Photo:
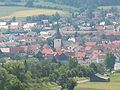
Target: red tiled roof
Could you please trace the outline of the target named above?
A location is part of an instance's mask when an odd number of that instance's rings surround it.
[[[24,40],[28,39],[28,36],[26,35],[21,35],[19,38],[19,40]]]
[[[28,50],[28,46],[26,45],[27,46],[22,46],[20,47],[24,49],[24,53],[25,51],[27,54]]]
[[[0,42],[0,44],[12,45],[20,44],[17,42]]]
[[[86,45],[89,46],[95,46],[96,44],[96,42],[86,42]]]
[[[53,54],[53,50],[51,48],[45,47],[44,49],[43,47],[42,53],[47,54]]]
[[[85,51],[91,50],[92,48],[92,46],[86,46],[85,49]]]
[[[99,25],[100,26],[96,26],[96,30],[114,30],[114,26],[112,25],[107,26]]]
[[[85,57],[86,53],[84,52],[76,52],[75,55],[76,58],[81,58]]]

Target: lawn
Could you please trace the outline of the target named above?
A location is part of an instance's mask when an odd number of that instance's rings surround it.
[[[111,82],[106,83],[96,82],[89,82],[81,84],[78,84],[76,88],[74,89],[77,90],[120,90],[120,73],[118,74],[119,73],[111,75]]]

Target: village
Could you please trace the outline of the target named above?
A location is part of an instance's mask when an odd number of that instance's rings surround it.
[[[0,90],[120,90],[120,0],[0,0]]]
[[[0,33],[1,31],[0,38],[0,49],[2,54],[3,52],[5,56],[15,59],[18,59],[28,57],[32,57],[37,54],[40,54],[44,59],[49,60],[53,60],[53,59],[57,60],[64,61],[69,59],[69,57],[73,57],[77,58],[78,62],[83,65],[87,64],[91,62],[100,63],[104,63],[104,60],[107,52],[112,52],[116,56],[116,60],[115,69],[120,69],[120,25],[119,21],[117,21],[120,17],[120,10],[116,11],[117,12],[112,12],[112,10],[107,11],[105,15],[101,15],[102,10],[97,10],[92,12],[92,17],[87,17],[86,12],[82,12],[81,14],[77,14],[73,13],[72,17],[65,21],[60,20],[55,22],[49,22],[49,20],[42,20],[41,23],[37,22],[27,22],[19,21],[1,20],[0,23]],[[88,21],[85,20],[88,19]]]

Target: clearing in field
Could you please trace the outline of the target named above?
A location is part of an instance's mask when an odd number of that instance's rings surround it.
[[[0,7],[0,11],[1,9],[2,11],[0,15],[0,19],[6,19],[11,18],[15,16],[15,17],[20,18],[30,16],[43,14],[46,15],[51,15],[56,13],[57,12],[62,15],[66,14],[64,11],[60,10],[46,9],[34,9],[36,8],[32,9],[34,8],[19,7]],[[4,10],[5,11],[2,10],[3,8]]]
[[[81,84],[78,84],[78,85],[75,90],[120,90],[120,73],[116,73],[116,74],[111,75],[111,82],[104,82],[106,83],[102,82],[89,82]]]

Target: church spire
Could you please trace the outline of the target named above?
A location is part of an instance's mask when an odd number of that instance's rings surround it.
[[[59,27],[60,28],[59,22],[60,18],[59,12],[58,14],[57,12],[54,16],[54,18],[56,21],[57,22],[56,27],[56,33],[55,38],[57,39],[61,39],[62,37],[60,31]]]
[[[56,37],[54,38],[58,39],[61,39],[62,38],[59,27],[59,22],[58,21],[56,27],[57,25]]]

